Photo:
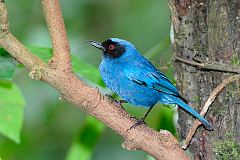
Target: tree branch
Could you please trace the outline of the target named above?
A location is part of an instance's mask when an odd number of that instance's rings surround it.
[[[240,74],[240,67],[238,67],[227,65],[215,63],[199,63],[191,61],[189,61],[179,57],[174,57],[174,60],[177,61],[193,66],[194,66],[201,69],[212,70],[224,72],[231,73],[235,73]]]
[[[59,70],[61,70],[64,72],[71,72],[70,53],[70,48],[69,44],[62,14],[60,7],[59,1],[57,0],[42,0],[42,4],[45,17],[49,31],[51,37],[54,57],[53,55],[52,59],[48,62],[50,66]]]
[[[53,61],[57,63],[57,68],[47,65],[41,60],[35,56],[28,50],[9,32],[6,7],[4,2],[0,0],[0,24],[1,28],[0,33],[0,43],[13,57],[32,70],[30,73],[31,77],[45,82],[59,91],[63,99],[77,106],[87,113],[95,117],[109,127],[122,136],[124,139],[123,147],[130,150],[142,150],[159,160],[171,160],[175,159],[182,160],[187,160],[188,158],[178,143],[175,137],[169,131],[163,131],[157,132],[145,125],[142,125],[128,131],[127,130],[136,122],[130,118],[130,115],[121,108],[109,101],[108,99],[101,95],[97,89],[89,87],[83,82],[78,79],[75,75],[70,72],[61,72],[65,69],[69,70],[69,46],[67,41],[63,22],[61,18],[61,12],[57,0],[50,0],[49,2],[44,0],[43,2],[43,6],[46,18],[48,22],[50,34],[51,34],[54,48],[55,47]],[[56,31],[53,26],[57,27]],[[60,69],[62,66],[65,68]]]
[[[212,91],[204,105],[200,113],[200,115],[204,117],[206,114],[210,106],[214,101],[218,94],[229,84],[235,81],[240,80],[240,75],[234,75],[236,76],[232,76],[228,78],[227,78]],[[196,119],[193,124],[189,131],[185,141],[183,143],[182,148],[185,149],[187,148],[191,141],[197,129],[201,124],[201,122],[200,121]]]

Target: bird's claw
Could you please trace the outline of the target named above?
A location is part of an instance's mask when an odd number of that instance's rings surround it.
[[[119,106],[119,101],[115,99],[109,94],[105,94],[106,97],[112,102],[114,102],[118,104]]]
[[[146,124],[144,120],[146,119],[142,118],[138,120],[137,120],[135,124],[130,127],[127,131],[128,131],[140,125],[145,124]],[[136,117],[132,116],[129,118],[135,118],[136,120]]]
[[[109,94],[105,94],[105,98],[106,96],[109,100],[114,101],[116,100]]]
[[[115,100],[115,101],[117,104],[119,106],[123,109],[125,110],[122,105],[123,102],[120,100]]]
[[[122,105],[123,103],[127,103],[127,101],[125,100],[118,100],[114,99],[111,95],[107,94],[105,95],[110,101],[114,102],[120,107],[125,110]]]

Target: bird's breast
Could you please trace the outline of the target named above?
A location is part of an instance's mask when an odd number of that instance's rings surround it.
[[[120,85],[120,84],[123,80],[123,76],[120,68],[117,68],[117,66],[114,66],[114,65],[110,63],[106,64],[107,63],[102,62],[99,67],[100,73],[103,80],[107,87],[111,89],[113,91],[118,93],[121,90]]]

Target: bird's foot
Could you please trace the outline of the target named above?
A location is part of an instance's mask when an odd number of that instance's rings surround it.
[[[145,121],[145,120],[146,119],[142,118],[138,120],[137,120],[135,124],[130,127],[127,131],[128,131],[140,125],[145,124],[146,124]],[[137,117],[132,117],[132,116],[129,118],[135,118]]]
[[[111,95],[107,94],[105,95],[110,101],[114,102],[123,109],[125,110],[122,105],[124,103],[129,103],[125,100],[118,100],[114,99]]]
[[[125,100],[115,100],[115,101],[117,104],[119,106],[123,109],[125,110],[123,106],[121,105],[124,103],[129,103]]]
[[[105,94],[105,98],[106,96],[109,100],[113,101],[117,101],[109,94]]]

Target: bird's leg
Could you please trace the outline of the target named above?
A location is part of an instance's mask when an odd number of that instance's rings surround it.
[[[138,126],[142,124],[145,124],[145,120],[147,116],[150,112],[154,106],[151,106],[141,119],[137,120],[137,122],[127,130],[127,131]]]
[[[122,105],[124,103],[129,103],[125,100],[118,100],[114,99],[111,95],[107,94],[105,96],[107,97],[112,101],[116,103],[117,103],[117,105],[121,107],[121,108],[125,110]]]
[[[121,105],[124,103],[129,103],[125,100],[115,100],[118,105],[123,109],[125,110],[123,106]]]

